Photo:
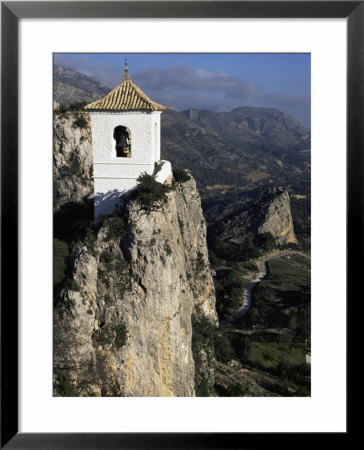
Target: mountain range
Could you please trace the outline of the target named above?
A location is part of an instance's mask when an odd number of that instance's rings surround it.
[[[262,108],[243,106],[228,112],[215,112],[197,109],[191,109],[180,112],[170,107],[162,113],[161,128],[161,154],[163,159],[170,160],[173,166],[191,170],[195,179],[202,198],[204,213],[208,223],[214,222],[241,209],[251,202],[256,202],[268,186],[283,186],[291,197],[291,205],[296,228],[298,233],[308,234],[310,225],[310,157],[311,135],[310,130],[290,115],[273,108]],[[54,99],[64,106],[74,102],[91,101],[102,97],[111,90],[96,80],[64,66],[55,66],[54,75]]]

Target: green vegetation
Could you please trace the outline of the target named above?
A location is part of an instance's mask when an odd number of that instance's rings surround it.
[[[145,172],[137,178],[138,186],[131,196],[131,198],[138,201],[142,209],[149,212],[151,211],[160,210],[168,200],[167,194],[171,189],[170,187],[160,183],[156,181],[153,175],[150,175]]]
[[[69,255],[69,251],[68,244],[64,241],[57,239],[53,239],[53,253],[54,257],[53,262],[53,285],[56,286],[60,284],[66,277],[67,265]]]
[[[66,285],[67,289],[79,292],[81,289],[77,282],[72,278],[66,280]]]
[[[202,380],[195,386],[195,389],[196,397],[209,397],[211,392],[211,387],[208,377],[204,376],[200,379]]]
[[[127,330],[125,325],[123,322],[117,325],[109,324],[104,325],[101,329],[98,334],[98,341],[100,345],[105,348],[114,348],[119,351],[125,344],[127,339]]]
[[[184,232],[184,223],[182,219],[180,217],[178,213],[178,222],[180,230],[180,231],[183,238]]]
[[[207,266],[207,265],[205,262],[203,255],[200,251],[198,251],[195,265],[195,272],[197,277]]]
[[[213,359],[214,338],[216,330],[215,326],[209,321],[198,308],[192,316],[192,351],[195,364],[195,386],[196,396],[209,396],[213,391],[213,385],[211,380],[206,376],[207,370],[206,366],[212,366],[214,357]]]
[[[164,249],[167,255],[170,256],[172,254],[172,250],[168,243],[166,242],[165,241],[164,248]]]
[[[241,305],[244,286],[245,286],[244,273],[237,264],[232,267],[234,268],[221,269],[217,271],[216,277],[214,277],[214,281],[216,298],[216,309],[220,320],[229,319],[233,311],[237,309]]]
[[[221,240],[215,240],[209,239],[209,250],[213,252],[214,256],[223,261],[230,264],[239,261],[244,261],[258,257],[260,253],[259,248],[255,246],[251,237],[247,235],[240,244],[230,245]]]
[[[275,239],[271,232],[267,232],[258,235],[256,245],[266,251],[270,251],[278,247]]]
[[[84,111],[84,108],[87,104],[87,102],[75,102],[67,106],[60,104],[58,108],[55,110],[54,111],[55,114],[64,114],[68,112],[83,111]]]
[[[227,396],[232,397],[236,397],[245,396],[247,392],[249,387],[248,383],[244,383],[244,385],[240,383],[236,383],[231,385],[230,385],[227,390]]]
[[[223,363],[227,363],[229,361],[234,358],[234,352],[227,334],[223,328],[216,331],[214,337],[214,344],[215,356],[217,360]]]
[[[306,339],[310,339],[310,263],[308,259],[298,255],[292,255],[288,257],[278,258],[267,262],[267,276],[253,289],[253,306],[249,311],[247,315],[242,322],[246,326],[258,325],[268,328],[289,328],[295,331],[297,338]]]
[[[78,160],[74,158],[70,160],[70,163],[68,168],[69,172],[70,175],[79,177],[83,175],[82,174],[80,164]]]
[[[130,265],[123,256],[121,252],[111,247],[112,248],[105,249],[100,255],[99,259],[100,263],[104,266],[105,270],[98,266],[98,281],[101,282],[108,290],[111,286],[110,279],[111,277],[113,280],[113,284],[114,288],[118,288],[121,292],[130,290],[131,284],[131,279],[129,271]]]
[[[259,332],[251,334],[245,333],[230,329],[225,332],[225,338],[229,340],[231,351],[231,359],[238,360],[242,366],[254,371],[261,371],[271,376],[273,382],[268,390],[270,390],[284,396],[305,396],[310,395],[310,366],[305,363],[305,357],[307,350],[306,346],[302,343],[295,343],[290,336],[271,332]],[[235,395],[239,395],[236,391],[236,386],[231,385],[227,391],[235,391]],[[222,357],[217,359],[221,362],[225,362]],[[230,395],[229,392],[224,392],[224,395]],[[241,395],[245,395],[244,390]]]
[[[187,171],[183,169],[178,168],[174,168],[173,171],[173,176],[176,182],[181,183],[187,182],[188,181],[192,178],[191,177]]]
[[[70,397],[74,396],[74,392],[72,384],[68,375],[65,370],[61,369],[55,369],[54,374],[55,375],[54,386],[55,391],[59,396],[64,397]]]
[[[79,116],[74,120],[73,125],[73,127],[76,128],[86,128],[88,125],[88,123],[84,116]]]
[[[125,230],[125,218],[122,216],[111,216],[108,220],[108,227],[106,239],[108,241],[115,239],[120,239],[124,236]]]
[[[276,368],[283,360],[289,360],[292,365],[300,365],[305,363],[305,350],[303,346],[299,345],[294,345],[286,343],[278,343],[274,342],[270,343],[264,342],[251,342],[249,347],[248,358],[253,365],[262,367],[263,369]]]
[[[93,219],[93,202],[87,200],[83,202],[70,202],[62,206],[54,215],[54,237],[66,242],[70,245],[72,242],[76,242],[85,238],[88,226]]]
[[[125,345],[127,338],[127,331],[126,327],[124,323],[117,325],[114,327],[115,337],[115,344],[114,344],[116,349],[119,350]]]
[[[105,294],[104,297],[104,301],[107,306],[111,306],[114,302],[112,298],[109,294]]]

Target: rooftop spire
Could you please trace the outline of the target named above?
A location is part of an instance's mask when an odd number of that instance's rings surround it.
[[[130,80],[130,77],[128,72],[128,68],[126,66],[124,69],[124,76],[123,81],[128,80]]]
[[[123,80],[130,80],[130,77],[128,71],[128,61],[126,57],[124,57],[124,76]]]
[[[85,109],[93,111],[141,111],[145,110],[156,111],[161,111],[166,109],[166,107],[158,103],[151,100],[130,78],[128,71],[128,66],[127,59],[125,56],[124,61],[124,77],[122,82],[104,97],[96,101],[85,106]]]

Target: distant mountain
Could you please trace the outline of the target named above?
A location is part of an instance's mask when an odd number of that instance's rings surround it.
[[[173,165],[190,169],[194,175],[204,198],[213,197],[224,192],[231,192],[251,191],[270,184],[281,185],[310,185],[310,131],[292,117],[275,109],[243,107],[226,113],[217,113],[201,110],[191,110],[180,112],[169,109],[162,114],[162,157],[171,161]]]
[[[94,101],[106,95],[111,89],[104,85],[98,81],[79,72],[61,65],[54,65],[54,77],[53,90],[54,100],[63,105],[66,106],[70,105],[71,103],[87,101],[88,102]]]
[[[291,116],[273,108],[245,107],[218,113],[204,110],[192,109],[181,112],[171,108],[163,112],[161,122],[161,158],[170,160],[174,167],[186,168],[192,171],[202,197],[204,213],[208,221],[213,222],[235,212],[250,203],[256,202],[268,186],[283,186],[289,191],[296,232],[305,234],[309,228],[310,204],[310,130]],[[90,102],[103,97],[111,90],[99,82],[72,69],[61,66],[55,66],[54,77],[54,97],[59,103],[67,105],[73,102],[85,101]]]
[[[261,145],[264,147],[268,142],[269,147],[273,145],[281,148],[298,150],[301,149],[306,149],[310,147],[310,133],[307,128],[291,116],[273,108],[240,107],[228,112],[214,113],[209,111],[192,109],[182,112],[186,117],[217,135],[224,136],[225,139],[234,144],[243,144]]]
[[[291,198],[291,205],[295,229],[299,236],[308,235],[310,231],[310,156],[310,130],[292,117],[276,109],[266,108],[241,107],[229,112],[217,113],[209,111],[193,109],[181,112],[171,109],[163,112],[161,121],[162,131],[162,158],[170,160],[173,166],[190,169],[196,179],[202,199],[205,217],[210,224],[215,223],[245,207],[258,201],[268,186],[283,186],[288,192]]]

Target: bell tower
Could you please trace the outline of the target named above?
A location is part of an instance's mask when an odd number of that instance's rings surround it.
[[[154,163],[160,160],[160,121],[161,113],[166,107],[153,101],[131,80],[127,67],[124,67],[124,79],[120,84],[103,98],[87,105],[85,109],[90,112],[92,137],[94,182],[94,212],[95,218],[100,215],[108,215],[121,202],[120,197],[127,193],[137,185],[137,179],[141,173],[146,172],[151,175],[154,170]]]

